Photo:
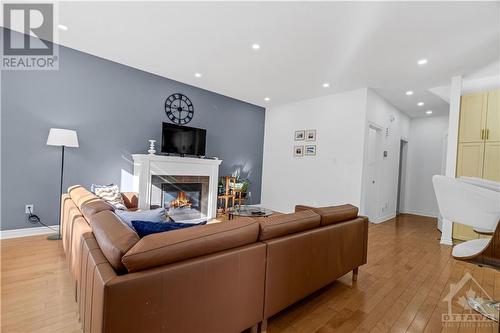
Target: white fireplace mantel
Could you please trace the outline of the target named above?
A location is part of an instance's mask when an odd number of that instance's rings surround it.
[[[223,160],[184,157],[141,154],[133,154],[134,168],[134,176],[133,185],[134,191],[139,192],[139,208],[145,210],[150,208],[151,202],[151,181],[153,175],[164,176],[209,176],[209,181],[207,218],[211,219],[216,217],[217,207],[217,191],[219,167]]]

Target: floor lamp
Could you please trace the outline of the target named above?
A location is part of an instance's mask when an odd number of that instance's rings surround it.
[[[49,235],[47,238],[50,240],[61,240],[61,209],[63,189],[64,160],[65,147],[79,147],[77,133],[75,130],[51,128],[49,134],[46,144],[52,146],[60,146],[62,151],[61,158],[60,190],[59,197],[59,215],[58,230],[58,234],[53,235]]]

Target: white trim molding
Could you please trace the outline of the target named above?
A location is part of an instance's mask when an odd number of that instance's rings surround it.
[[[152,180],[153,175],[162,176],[208,176],[209,180],[207,217],[210,219],[216,218],[217,208],[217,198],[219,166],[223,160],[184,157],[147,154],[133,154],[134,166],[134,176],[133,187],[134,191],[139,193],[139,208],[143,210],[150,209],[152,193],[151,194]]]
[[[25,237],[34,236],[38,235],[53,234],[57,233],[59,229],[59,225],[48,226],[55,230],[52,230],[44,226],[40,227],[24,228],[21,229],[3,230],[0,231],[0,239],[7,239]]]

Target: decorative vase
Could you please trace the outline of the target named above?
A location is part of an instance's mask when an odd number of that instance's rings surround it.
[[[150,144],[150,146],[148,152],[148,153],[152,155],[156,153],[155,146],[155,144],[156,140],[149,140]]]

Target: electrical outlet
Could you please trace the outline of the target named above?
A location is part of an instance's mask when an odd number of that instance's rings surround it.
[[[30,209],[32,214],[33,212],[34,214],[34,205],[32,204],[27,204],[25,207],[25,212],[26,214],[30,214]]]

